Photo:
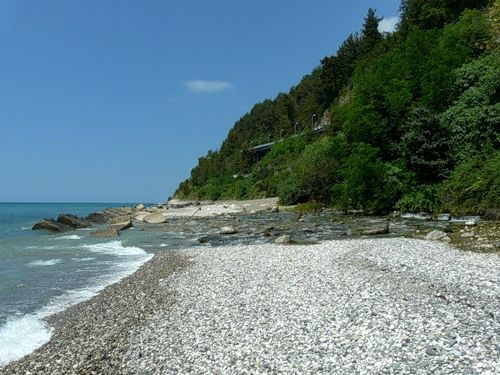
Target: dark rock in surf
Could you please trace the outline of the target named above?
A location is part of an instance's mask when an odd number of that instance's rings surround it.
[[[57,222],[62,224],[67,225],[73,228],[85,228],[90,227],[92,223],[88,220],[80,218],[78,216],[70,214],[62,214],[57,217]]]
[[[59,223],[52,219],[44,219],[39,222],[34,225],[33,224],[32,230],[46,230],[54,232],[63,232],[72,230],[75,229],[65,224]]]
[[[105,224],[109,218],[110,217],[103,212],[95,212],[90,214],[87,217],[87,219],[95,223],[100,224]]]

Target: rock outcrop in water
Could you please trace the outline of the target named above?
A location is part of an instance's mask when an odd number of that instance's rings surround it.
[[[61,223],[49,218],[46,218],[33,225],[32,230],[47,230],[53,232],[63,232],[72,230],[75,229],[65,224]]]
[[[76,229],[87,228],[94,226],[107,224],[115,227],[113,230],[119,231],[127,229],[132,226],[132,222],[133,214],[137,214],[132,207],[120,207],[118,208],[112,208],[92,213],[84,218],[71,214],[60,214],[56,220],[49,218],[44,219],[37,223],[31,228],[34,230],[47,230],[53,232],[62,232],[71,231]],[[112,232],[109,228],[103,232]],[[97,231],[102,233],[102,230]]]
[[[94,223],[86,219],[79,218],[78,216],[70,214],[62,214],[57,217],[57,222],[68,226],[75,229],[86,228],[92,226]]]

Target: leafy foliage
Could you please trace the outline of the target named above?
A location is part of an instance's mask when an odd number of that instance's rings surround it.
[[[293,172],[290,176],[287,184],[282,186],[280,193],[280,197],[281,201],[287,204],[292,204],[310,200],[324,202],[328,203],[330,198],[330,187],[340,180],[340,170],[341,162],[345,159],[346,151],[346,141],[342,134],[340,134],[333,138],[329,137],[324,137],[306,147],[303,153],[293,165]]]
[[[341,169],[341,174],[344,181],[333,186],[332,191],[332,198],[334,203],[345,209],[361,209],[369,211],[382,211],[390,207],[391,205],[384,193],[385,180],[386,174],[386,166],[378,156],[378,150],[370,145],[365,143],[359,143],[355,145],[351,154],[345,161]]]
[[[497,52],[482,57],[467,64],[456,70],[456,80],[454,86],[455,102],[441,116],[443,125],[448,127],[451,136],[452,153],[458,162],[462,162],[473,156],[500,148],[500,138],[500,56]]]
[[[492,207],[500,207],[500,151],[497,150],[494,154],[478,156],[465,162],[457,167],[453,172],[451,176],[443,185],[441,189],[441,200],[445,209],[455,213],[481,213],[484,209]]]
[[[451,170],[450,140],[450,136],[446,128],[442,126],[437,115],[426,108],[419,107],[414,109],[410,114],[408,121],[405,123],[405,127],[401,145],[403,157],[408,168],[416,173],[420,183],[430,183],[439,181],[448,176]]]

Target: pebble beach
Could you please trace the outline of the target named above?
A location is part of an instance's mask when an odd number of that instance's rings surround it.
[[[52,339],[33,353],[0,369],[1,374],[330,374],[370,374],[377,373],[410,374],[495,374],[500,372],[500,258],[498,254],[465,252],[443,243],[401,238],[327,240],[315,245],[241,245],[159,252],[134,274],[111,286],[95,297],[49,318],[49,323],[56,328]]]

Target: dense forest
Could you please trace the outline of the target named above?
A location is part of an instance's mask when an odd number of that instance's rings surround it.
[[[235,123],[219,150],[208,152],[191,172],[190,178],[180,184],[174,195],[179,198],[204,199],[236,199],[279,196],[282,205],[313,201],[344,209],[361,209],[367,212],[447,210],[456,213],[480,213],[486,208],[500,207],[500,2],[487,0],[403,0],[400,9],[400,23],[394,33],[380,33],[377,28],[380,21],[375,10],[369,9],[361,31],[348,36],[334,55],[323,58],[318,66],[287,93],[281,93],[256,105]],[[251,147],[274,140],[274,144],[267,154],[255,152]]]

